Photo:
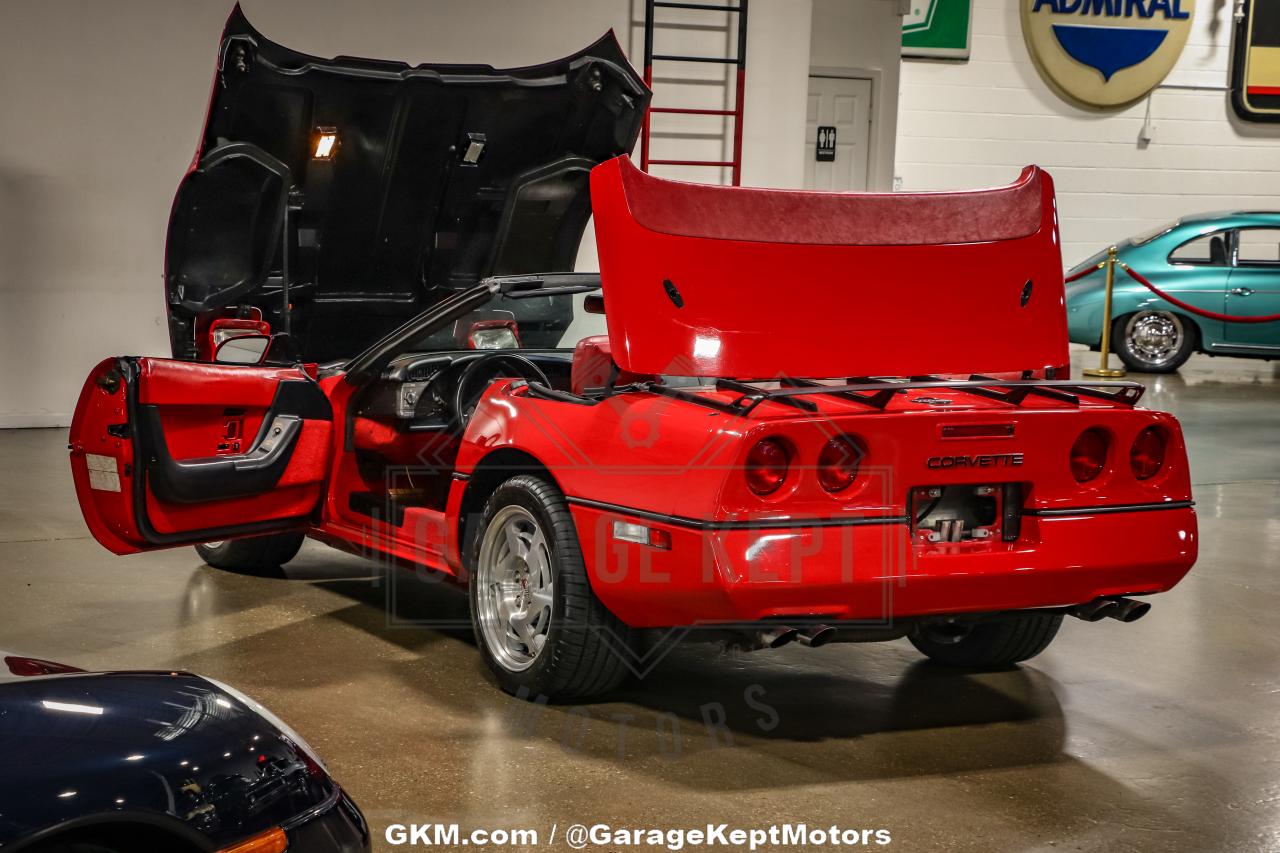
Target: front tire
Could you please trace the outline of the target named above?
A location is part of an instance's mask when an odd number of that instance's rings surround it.
[[[1030,659],[1043,651],[1055,637],[1063,620],[1062,614],[1046,613],[1025,613],[971,624],[957,623],[924,623],[915,627],[908,638],[919,651],[935,661],[948,665],[981,668],[1002,668]]]
[[[1177,314],[1166,311],[1140,311],[1133,314],[1115,319],[1113,324],[1111,341],[1115,352],[1131,371],[1146,373],[1171,373],[1176,371],[1186,362],[1197,347],[1198,330],[1192,322]]]
[[[274,573],[298,553],[305,537],[302,533],[279,534],[198,544],[194,547],[202,560],[212,567],[246,574],[259,575]]]
[[[469,564],[471,613],[479,650],[503,690],[526,699],[560,701],[581,699],[601,694],[620,684],[627,672],[628,658],[634,648],[633,632],[602,605],[590,586],[575,527],[563,494],[552,484],[536,476],[520,475],[503,482],[487,501]]]

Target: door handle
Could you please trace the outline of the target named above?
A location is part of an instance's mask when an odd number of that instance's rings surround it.
[[[1246,297],[1251,295],[1255,292],[1251,288],[1245,287],[1237,287],[1232,289],[1228,292],[1232,295]]]

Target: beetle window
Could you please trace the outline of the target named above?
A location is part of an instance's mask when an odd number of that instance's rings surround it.
[[[1270,228],[1259,228],[1255,229],[1243,229],[1238,232],[1237,251],[1237,266],[1253,266],[1280,267],[1280,229]]]
[[[1168,259],[1170,263],[1212,266],[1226,266],[1228,262],[1228,251],[1227,232],[1219,232],[1194,238],[1180,245],[1171,252]]]
[[[1161,236],[1165,235],[1181,224],[1180,220],[1176,220],[1163,224],[1157,228],[1142,233],[1132,238],[1130,242],[1134,246],[1141,246],[1146,244]]]

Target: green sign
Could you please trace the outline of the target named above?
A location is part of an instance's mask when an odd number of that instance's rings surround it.
[[[911,0],[910,10],[904,15],[902,46],[902,56],[909,57],[937,58],[967,60],[970,54],[971,24],[971,0]]]

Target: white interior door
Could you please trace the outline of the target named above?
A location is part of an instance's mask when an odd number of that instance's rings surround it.
[[[810,76],[809,81],[805,144],[805,188],[832,191],[862,191],[868,188],[872,85],[869,79],[820,76]],[[834,160],[820,163],[816,157],[819,128],[835,128],[836,139]]]

